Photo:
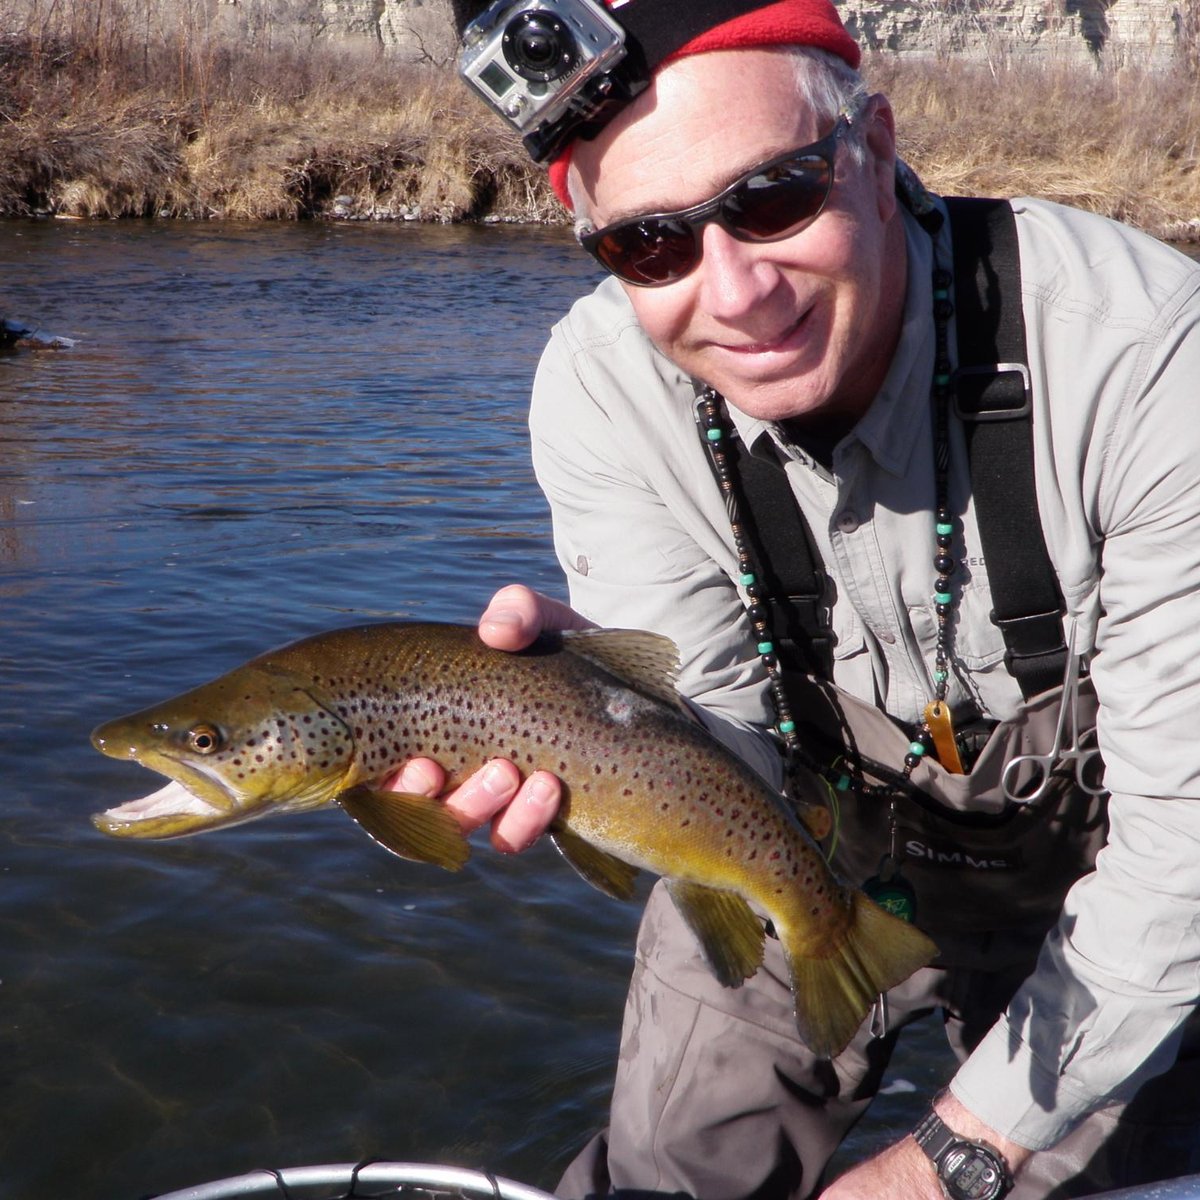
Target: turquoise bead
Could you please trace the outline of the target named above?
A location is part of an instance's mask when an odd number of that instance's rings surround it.
[[[743,586],[747,587],[753,585],[756,581],[756,576],[752,573],[741,574],[739,578],[739,583]]]
[[[952,595],[947,592],[934,592],[935,603],[949,605],[952,601]]]
[[[953,534],[954,528],[952,523],[942,523],[940,522],[935,525],[936,534],[946,536]]]
[[[764,655],[773,653],[774,649],[773,643],[769,641],[764,641],[757,644],[757,652]]]
[[[914,741],[909,743],[909,753],[921,758],[926,752],[925,746],[919,741]]]
[[[780,733],[785,734],[794,732],[796,728],[795,722],[791,720],[787,720],[779,723],[778,728]]]

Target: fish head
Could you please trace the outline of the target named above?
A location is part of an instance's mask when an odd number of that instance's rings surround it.
[[[168,701],[103,724],[92,733],[93,746],[112,758],[131,760],[167,776],[172,781],[158,792],[94,815],[93,824],[111,836],[158,839],[177,837],[252,820],[272,812],[315,808],[334,799],[352,766],[353,732],[317,695],[310,681],[265,665],[251,664]]]

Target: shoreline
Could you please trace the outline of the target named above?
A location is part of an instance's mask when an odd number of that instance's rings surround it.
[[[303,55],[226,50],[223,73],[184,71],[169,57],[159,64],[101,61],[84,53],[47,54],[44,47],[10,42],[0,46],[0,217],[467,222],[565,224],[569,218],[519,143],[459,82],[449,66],[417,65],[329,46]],[[934,193],[1036,196],[1099,212],[1173,242],[1200,242],[1200,83],[1186,71],[1101,70],[1085,63],[1010,61],[1001,65],[953,59],[923,62],[869,54],[863,70],[874,89],[887,93],[896,112],[900,152]]]

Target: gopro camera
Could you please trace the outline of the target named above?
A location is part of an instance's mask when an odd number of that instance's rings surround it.
[[[627,101],[633,93],[628,83],[619,81],[611,72],[626,58],[625,31],[609,14],[602,0],[497,0],[464,29],[458,70],[464,81],[524,138],[525,145],[535,161],[545,161],[573,133],[615,100]]]

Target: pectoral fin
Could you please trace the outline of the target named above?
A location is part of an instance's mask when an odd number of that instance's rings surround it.
[[[667,889],[682,917],[700,941],[707,959],[720,983],[727,987],[737,987],[757,971],[763,960],[765,932],[763,923],[738,894],[678,880],[667,880]]]
[[[627,900],[633,898],[637,869],[605,851],[597,848],[564,825],[557,824],[550,829],[551,840],[562,855],[583,878],[604,893],[616,899]]]
[[[469,859],[470,849],[458,820],[438,799],[416,794],[375,790],[365,786],[356,786],[338,795],[338,803],[368,835],[386,849],[402,858],[436,865],[451,871],[458,871]]]

